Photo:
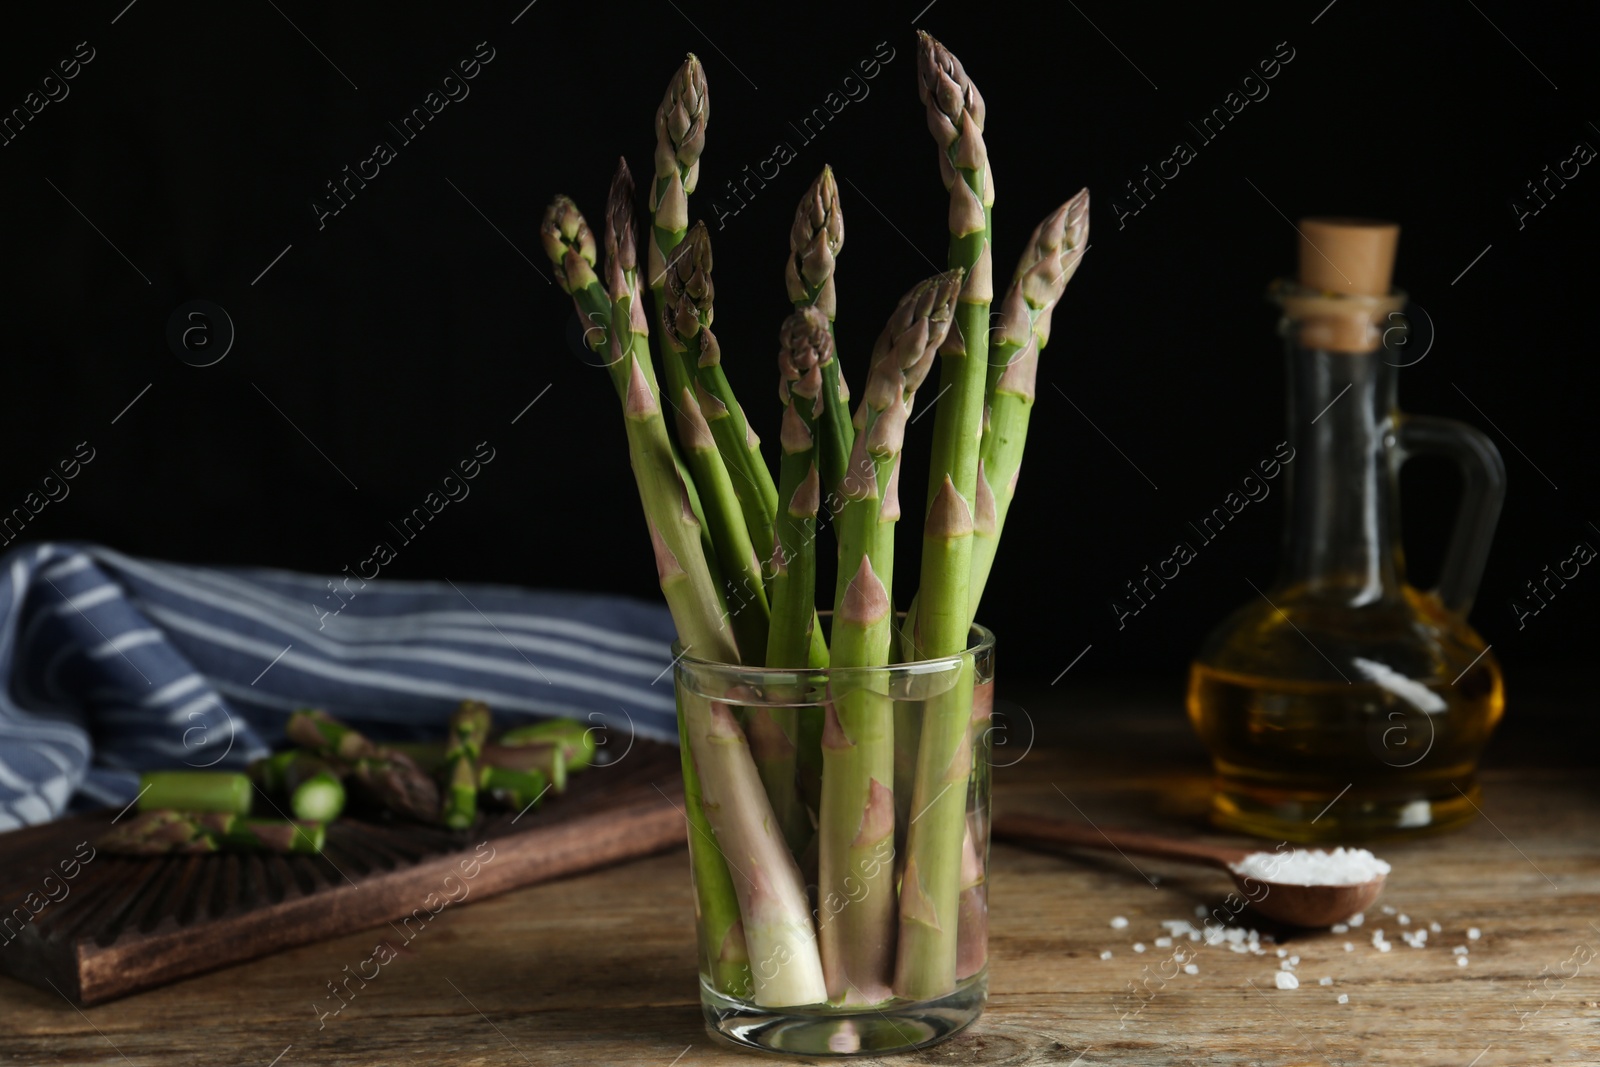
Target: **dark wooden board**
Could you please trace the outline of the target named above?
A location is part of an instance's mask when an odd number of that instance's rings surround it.
[[[293,946],[409,918],[395,933],[418,928],[445,907],[456,907],[515,888],[666,850],[684,842],[679,753],[671,746],[637,739],[625,758],[572,775],[566,794],[548,794],[539,808],[522,813],[494,813],[468,834],[404,822],[342,818],[329,826],[325,851],[319,855],[202,854],[158,857],[122,857],[89,850],[118,814],[110,811],[74,817],[0,835],[0,972],[59,992],[81,1005],[94,1004]]]

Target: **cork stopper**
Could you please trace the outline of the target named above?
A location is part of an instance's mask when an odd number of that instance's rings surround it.
[[[1298,228],[1300,233],[1298,281],[1306,288],[1348,295],[1383,297],[1389,293],[1399,233],[1399,224],[1378,220],[1351,218],[1315,217],[1301,220]]]
[[[1285,310],[1297,325],[1299,342],[1306,347],[1350,354],[1371,353],[1379,347],[1387,314],[1403,306],[1404,296],[1390,291],[1399,232],[1397,223],[1357,218],[1314,217],[1300,220],[1298,292],[1284,299]]]

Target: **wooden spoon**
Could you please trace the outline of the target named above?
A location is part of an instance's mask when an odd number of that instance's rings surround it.
[[[992,837],[1022,844],[1045,842],[1208,865],[1224,869],[1255,910],[1276,921],[1302,927],[1323,927],[1342,921],[1369,908],[1380,895],[1385,879],[1383,874],[1368,882],[1348,885],[1298,885],[1269,881],[1238,873],[1232,868],[1255,850],[1202,843],[1134,831],[1106,829],[1034,815],[1010,814],[995,818]]]

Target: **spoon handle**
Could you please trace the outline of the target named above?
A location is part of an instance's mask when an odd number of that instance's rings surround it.
[[[1142,832],[1102,828],[1086,823],[1069,822],[1049,817],[1023,814],[1007,814],[996,817],[992,827],[992,837],[1023,843],[1038,841],[1224,867],[1239,861],[1247,854],[1246,850],[1233,847],[1212,845]]]

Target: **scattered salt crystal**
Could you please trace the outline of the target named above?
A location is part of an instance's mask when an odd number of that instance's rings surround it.
[[[1293,972],[1293,965],[1286,960],[1280,962],[1280,971]]]
[[[1286,949],[1279,948],[1276,953],[1279,958],[1285,958],[1288,954]]]
[[[1184,968],[1184,972],[1191,975],[1195,975],[1199,973],[1199,967],[1195,964],[1191,963],[1186,965]]]
[[[1398,917],[1398,922],[1402,925],[1410,925],[1410,919],[1408,915],[1402,913]]]
[[[1458,956],[1463,956],[1469,954],[1469,949],[1465,946],[1457,946],[1452,950],[1452,954]]]
[[[1392,915],[1396,914],[1396,908],[1386,905],[1381,908],[1384,915]]]
[[[1298,980],[1295,975],[1287,971],[1278,971],[1275,976],[1275,982],[1278,989],[1283,990],[1290,990],[1298,988],[1299,984]]]
[[[1237,953],[1244,954],[1250,952],[1250,946],[1243,944],[1229,944],[1229,950]]]
[[[1288,853],[1268,852],[1251,853],[1230,868],[1234,873],[1280,884],[1301,885],[1354,885],[1371,881],[1390,872],[1391,866],[1365,849],[1346,849],[1341,847],[1332,851],[1295,849]]]
[[[1347,941],[1343,943],[1343,948],[1345,952],[1351,952],[1355,949],[1353,943]]]
[[[1330,977],[1323,977],[1319,979],[1319,985],[1324,986],[1331,986],[1334,980]]]
[[[1289,958],[1289,963],[1293,966],[1297,966],[1300,961],[1300,957],[1297,955],[1291,955]]]
[[[1100,960],[1108,960],[1112,958],[1112,952],[1108,950],[1103,950],[1100,954]]]
[[[1478,940],[1481,936],[1481,931],[1475,927],[1470,927],[1467,932],[1467,935],[1470,940]]]
[[[1363,913],[1359,913],[1350,917],[1347,921],[1348,925],[1353,928],[1362,926],[1365,918]]]
[[[1171,937],[1160,937],[1154,940],[1155,947],[1164,948],[1171,947],[1173,942]]]
[[[1467,956],[1464,955],[1456,957],[1456,963],[1458,967],[1466,967],[1469,961]]]
[[[1349,997],[1345,994],[1340,994],[1337,999],[1337,1003],[1343,1005],[1349,1003]]]
[[[1374,931],[1372,937],[1372,944],[1379,952],[1388,952],[1392,947],[1392,943],[1384,939],[1384,931],[1380,928]]]
[[[1337,923],[1330,928],[1332,933],[1343,934],[1348,932],[1349,926],[1344,923]]]
[[[1381,952],[1389,952],[1392,947],[1392,942],[1385,941],[1377,946],[1378,950]]]
[[[1132,946],[1135,953],[1142,953],[1146,951],[1146,946],[1142,943],[1136,943]]]
[[[1429,923],[1429,930],[1434,933],[1438,933],[1442,932],[1442,927],[1437,921]]]
[[[1122,916],[1116,916],[1110,920],[1110,926],[1114,929],[1125,929],[1129,924],[1128,920]]]

